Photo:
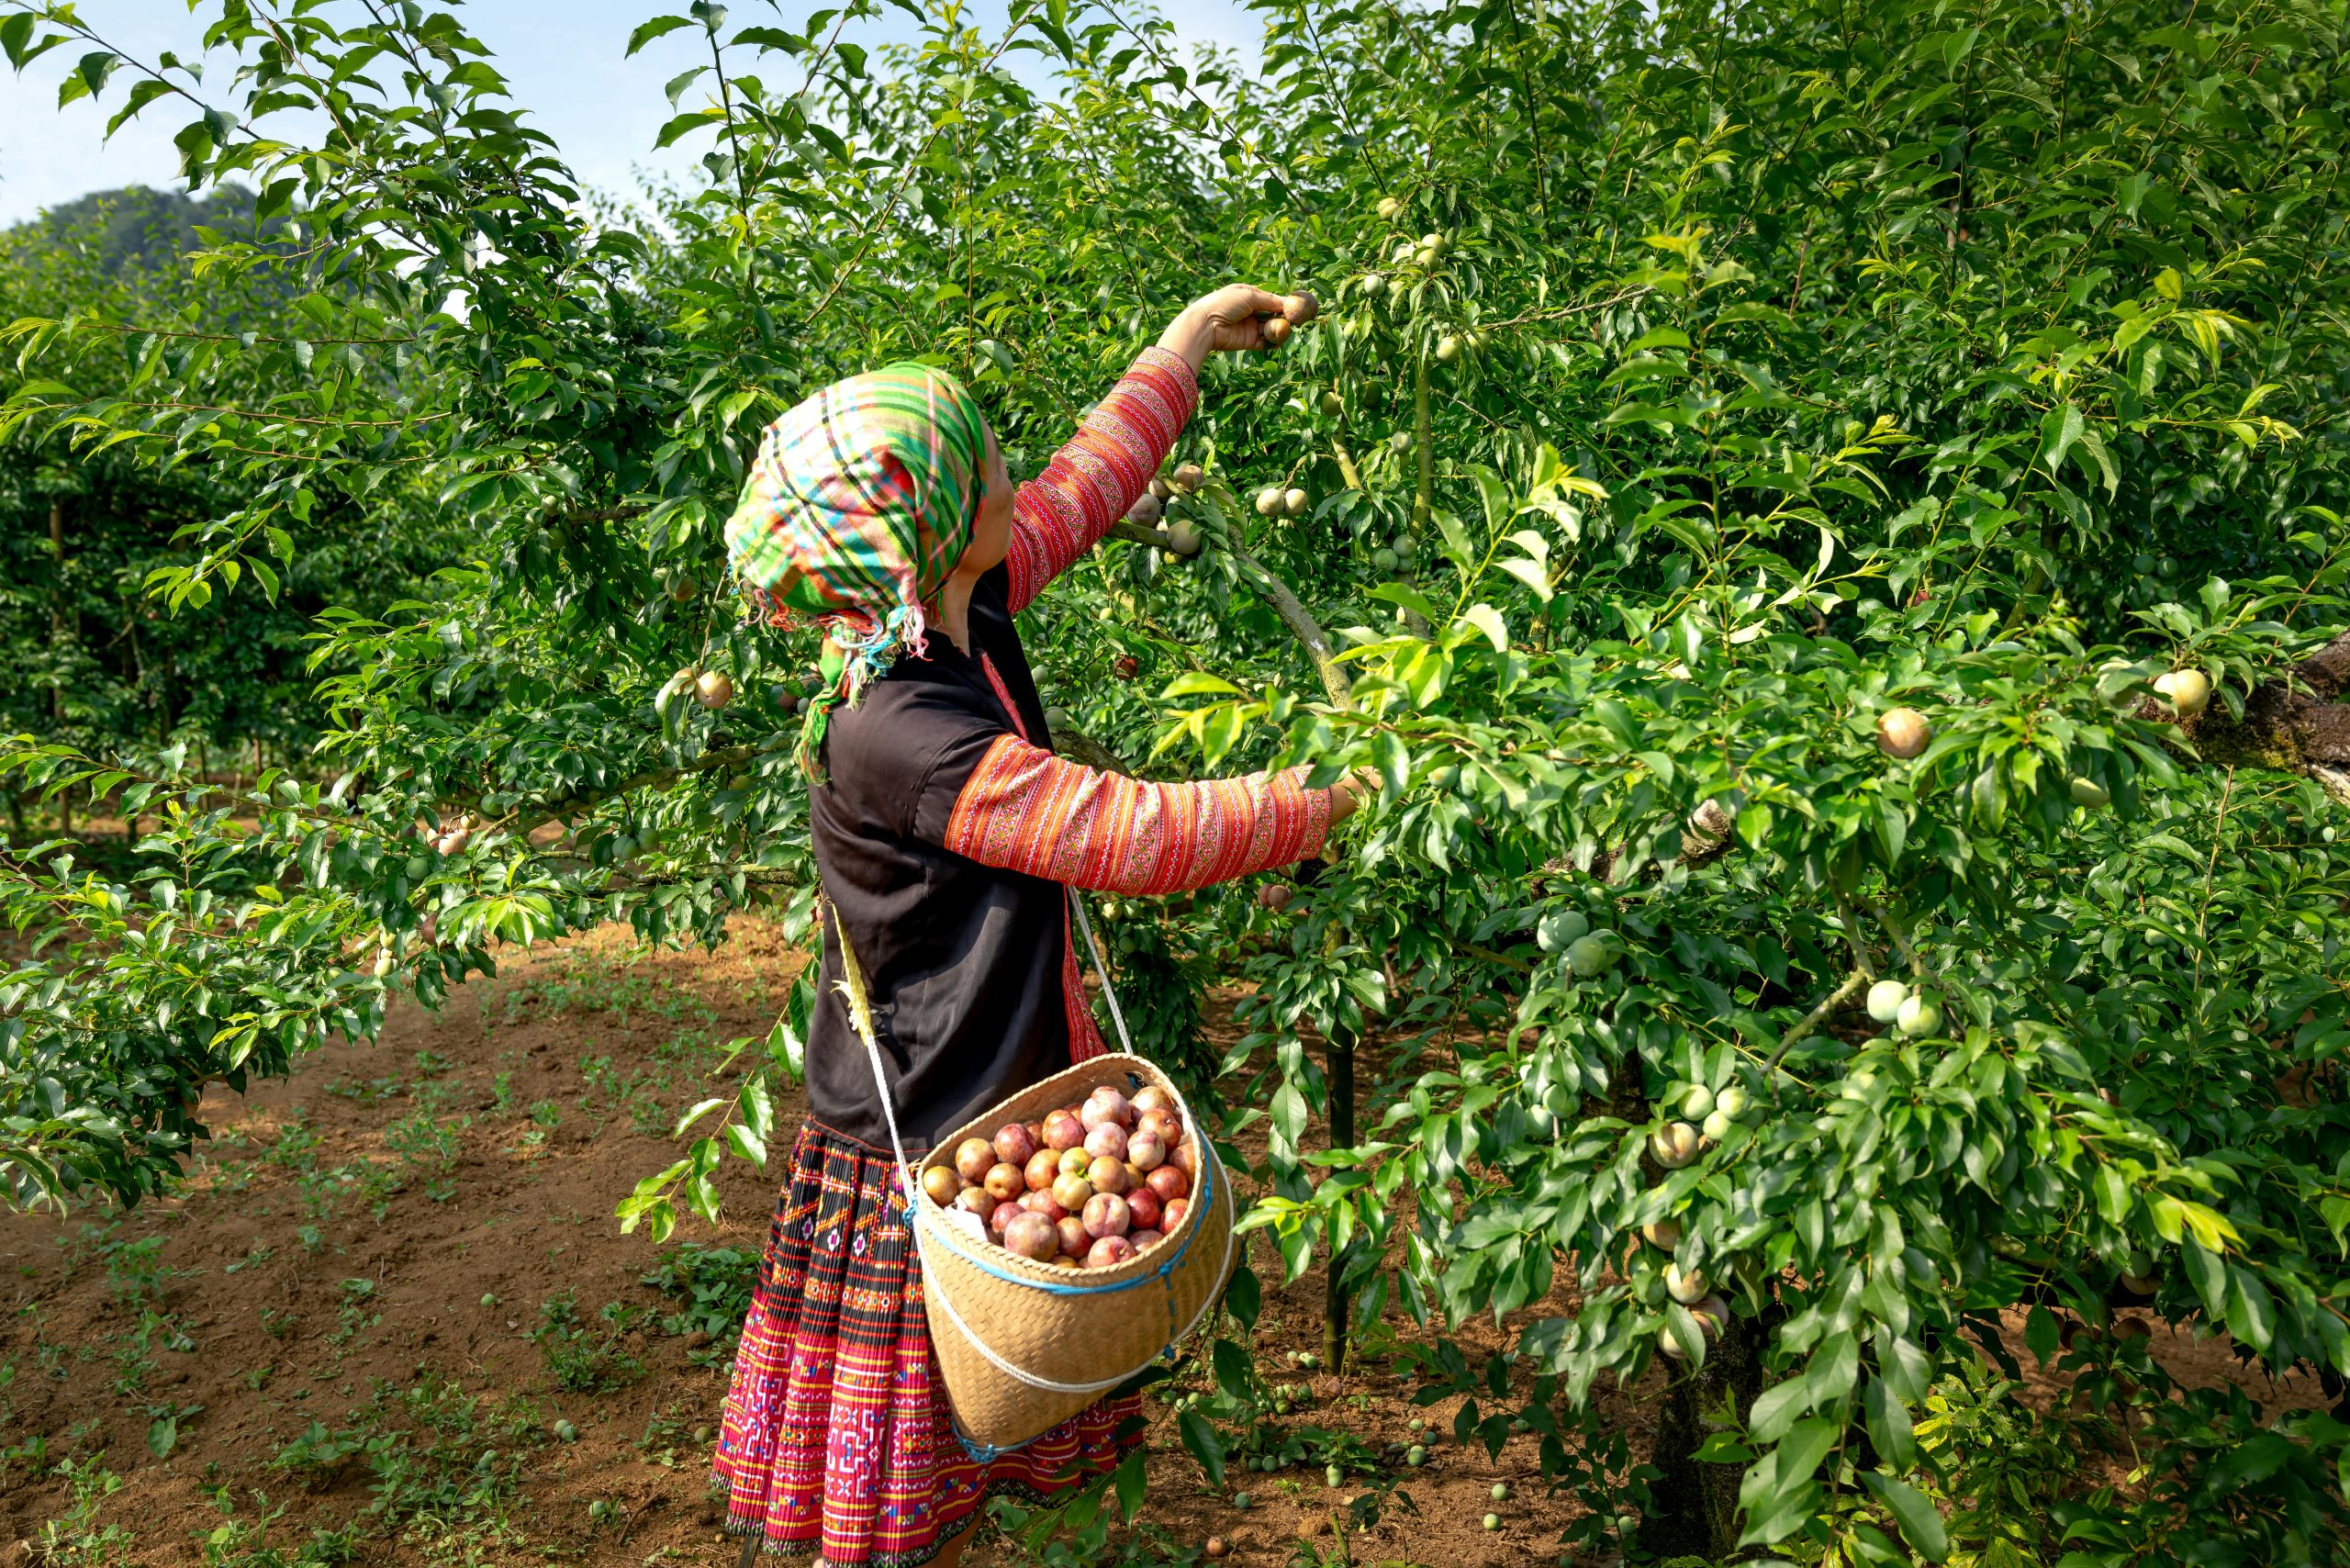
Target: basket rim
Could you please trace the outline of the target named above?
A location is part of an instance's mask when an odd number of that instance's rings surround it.
[[[1187,1253],[1213,1206],[1230,1207],[1232,1196],[1223,1167],[1180,1088],[1154,1063],[1136,1054],[1114,1052],[1086,1058],[1007,1096],[940,1139],[918,1165],[917,1171],[947,1163],[954,1145],[1013,1103],[1054,1081],[1083,1070],[1097,1071],[1130,1061],[1172,1096],[1202,1155],[1203,1174],[1212,1166],[1216,1173],[1217,1201],[1188,1206],[1181,1232],[1168,1235],[1161,1245],[1109,1269],[1065,1270],[1032,1260],[990,1242],[978,1243],[942,1218],[946,1211],[918,1193],[912,1196],[923,1232],[947,1244],[958,1258],[978,1269],[1008,1265],[1018,1281],[1055,1285],[1073,1294],[1093,1294],[1131,1288],[1132,1282],[1159,1271],[1171,1271],[1193,1261]],[[1177,1247],[1181,1255],[1169,1262],[1157,1257],[1167,1247]]]

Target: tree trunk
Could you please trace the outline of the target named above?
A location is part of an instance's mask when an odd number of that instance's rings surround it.
[[[48,516],[53,566],[51,595],[51,646],[57,661],[52,675],[52,721],[62,729],[65,707],[62,676],[63,655],[68,642],[67,592],[64,577],[64,534],[62,501],[53,499]]]
[[[1728,1398],[1742,1424],[1764,1384],[1762,1354],[1770,1332],[1765,1322],[1733,1316],[1709,1348],[1704,1367],[1679,1375],[1668,1389],[1651,1461],[1662,1474],[1651,1484],[1651,1504],[1636,1534],[1639,1548],[1660,1557],[1695,1555],[1711,1562],[1726,1561],[1736,1555],[1738,1496],[1744,1464],[1701,1462],[1695,1456]]]
[[[1331,1148],[1349,1147],[1356,1141],[1354,1059],[1356,1037],[1350,1030],[1337,1029],[1330,1033],[1326,1052],[1328,1101],[1328,1142]],[[1349,1329],[1350,1294],[1342,1282],[1343,1261],[1337,1248],[1329,1248],[1326,1260],[1323,1361],[1332,1374],[1343,1372]]]

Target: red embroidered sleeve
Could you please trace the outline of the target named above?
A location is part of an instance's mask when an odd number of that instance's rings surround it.
[[[1329,828],[1330,791],[1304,788],[1303,769],[1190,784],[1152,784],[1068,762],[1010,734],[994,741],[955,800],[945,846],[985,865],[1016,870],[1079,888],[1138,895],[1198,888],[1294,862],[1319,852]]]
[[[1137,498],[1166,457],[1197,402],[1197,377],[1182,356],[1154,346],[1146,350],[1081,425],[1075,438],[1057,453],[1040,476],[1018,487],[1008,564],[1010,606],[1014,614],[1025,608],[1053,578],[1095,544]]]

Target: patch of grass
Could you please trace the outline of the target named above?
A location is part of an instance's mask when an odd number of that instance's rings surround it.
[[[195,1271],[164,1264],[159,1256],[165,1238],[157,1234],[134,1242],[112,1244],[107,1248],[106,1272],[109,1293],[117,1303],[129,1310],[141,1310],[161,1303],[177,1280],[188,1277]]]
[[[57,1568],[104,1568],[128,1562],[136,1538],[119,1524],[98,1525],[95,1518],[106,1500],[121,1489],[122,1480],[94,1457],[77,1463],[70,1458],[61,1462],[51,1473],[68,1484],[70,1500],[64,1514],[43,1523],[41,1536],[33,1543],[35,1558]]]
[[[711,1343],[688,1352],[698,1364],[712,1364],[731,1354],[749,1308],[760,1262],[759,1254],[752,1249],[685,1244],[668,1250],[655,1269],[641,1276],[639,1282],[679,1301],[679,1309],[660,1317],[660,1329],[673,1337],[699,1333],[711,1335]]]
[[[542,1099],[532,1103],[526,1110],[528,1121],[520,1130],[517,1141],[507,1151],[511,1154],[534,1154],[544,1148],[562,1119],[560,1106],[552,1099]]]
[[[354,1428],[334,1430],[314,1418],[298,1436],[285,1444],[266,1462],[267,1468],[287,1475],[313,1489],[329,1485],[353,1456],[364,1450],[368,1441],[365,1432]]]
[[[635,1016],[643,1014],[668,1020],[688,1019],[706,1025],[715,1021],[717,1009],[696,990],[662,975],[654,965],[643,961],[652,956],[651,948],[639,946],[616,957],[588,951],[567,952],[543,965],[526,980],[505,990],[505,1022],[511,1023],[532,1013],[543,1017],[567,1011],[608,1015],[620,1028],[624,1040],[632,1035]]]
[[[118,1396],[129,1397],[142,1391],[146,1378],[154,1370],[154,1353],[159,1350],[185,1354],[196,1349],[195,1343],[171,1317],[146,1309],[134,1327],[120,1336],[109,1336],[117,1344],[111,1355],[118,1372],[111,1387]]]
[[[368,1310],[376,1292],[375,1281],[361,1278],[347,1278],[341,1282],[342,1302],[338,1314],[338,1327],[330,1338],[330,1343],[340,1346],[347,1343],[360,1332],[380,1322],[381,1313]]]
[[[212,1501],[226,1518],[209,1531],[191,1531],[202,1549],[207,1568],[340,1568],[357,1558],[360,1545],[354,1531],[314,1529],[308,1542],[290,1551],[270,1541],[270,1530],[285,1510],[283,1505],[273,1508],[266,1495],[256,1490],[250,1495],[260,1518],[252,1519],[239,1518],[228,1487],[222,1486]]]
[[[581,1392],[609,1391],[636,1381],[647,1372],[642,1361],[621,1342],[646,1309],[628,1307],[617,1301],[608,1303],[597,1315],[598,1328],[581,1321],[574,1291],[567,1291],[542,1304],[540,1323],[529,1334],[543,1354],[550,1376],[558,1388]]]
[[[433,1202],[446,1202],[455,1194],[455,1185],[450,1175],[463,1151],[463,1135],[471,1126],[471,1117],[437,1118],[420,1105],[415,1112],[386,1127],[383,1136],[386,1147],[395,1152],[410,1170],[426,1176],[425,1195]]]

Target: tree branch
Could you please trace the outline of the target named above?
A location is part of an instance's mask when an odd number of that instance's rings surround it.
[[[1318,622],[1285,582],[1236,543],[1226,543],[1224,550],[1236,562],[1304,646],[1333,705],[1345,709],[1351,709],[1350,681],[1334,660],[1330,642]]]
[[[1841,984],[1784,1036],[1777,1049],[1768,1060],[1768,1067],[1776,1068],[1795,1045],[1814,1032],[1821,1022],[1839,1007],[1857,994],[1867,981],[1867,972],[1856,969]]]

